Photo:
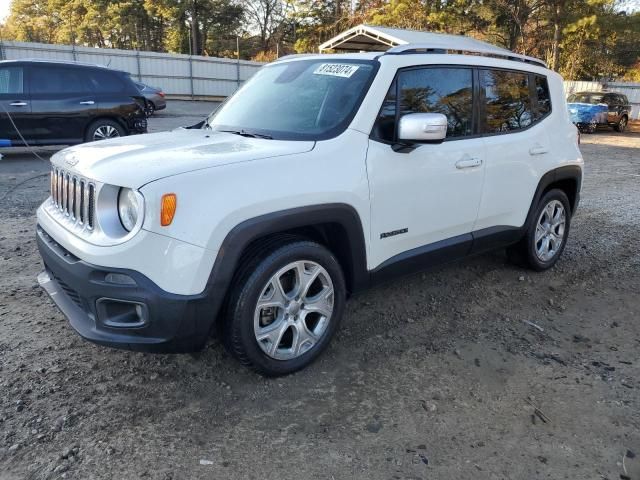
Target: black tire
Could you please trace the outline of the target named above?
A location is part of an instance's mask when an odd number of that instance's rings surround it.
[[[530,268],[536,271],[543,271],[553,267],[560,257],[566,245],[567,239],[569,234],[571,221],[571,212],[569,200],[565,192],[559,189],[552,189],[544,194],[536,206],[524,236],[517,244],[508,247],[507,252],[509,258],[513,263]],[[565,217],[561,243],[549,259],[542,259],[537,252],[542,243],[536,241],[536,231],[544,209],[553,202],[560,202],[564,209]],[[558,232],[557,227],[554,233]]]
[[[628,124],[628,119],[626,115],[623,115],[619,121],[614,127],[614,129],[618,132],[623,133],[625,130]]]
[[[279,239],[262,249],[255,249],[251,257],[244,260],[233,282],[222,329],[222,340],[227,350],[244,365],[265,376],[280,376],[290,374],[307,366],[315,360],[327,346],[337,329],[342,317],[346,301],[346,289],[344,277],[340,264],[332,253],[320,244],[295,237],[287,236]],[[289,359],[277,359],[267,354],[259,344],[254,327],[254,318],[258,301],[268,283],[277,272],[292,263],[304,260],[315,263],[323,268],[330,278],[333,285],[333,310],[327,325],[315,344],[299,356]]]
[[[597,123],[594,121],[593,121],[586,125],[586,133],[593,134],[597,131]]]
[[[145,114],[147,118],[151,117],[155,112],[155,106],[152,101],[147,101],[145,108]]]
[[[114,138],[121,137],[126,135],[126,131],[123,126],[114,120],[106,119],[99,119],[90,124],[90,125],[87,129],[85,136],[85,142],[97,141],[108,138]],[[113,134],[109,136],[105,136],[104,138],[96,138],[100,135],[96,132],[113,132]]]

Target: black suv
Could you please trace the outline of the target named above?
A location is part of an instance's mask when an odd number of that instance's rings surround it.
[[[94,65],[66,62],[31,60],[0,61],[0,145],[20,146],[25,144],[37,145],[72,144],[146,132],[147,126],[144,110],[144,99],[128,73]]]
[[[607,125],[612,127],[619,132],[624,132],[628,124],[630,116],[631,106],[627,97],[622,94],[611,92],[579,92],[568,95],[567,104],[572,121],[581,131],[589,133],[594,133],[598,127]]]

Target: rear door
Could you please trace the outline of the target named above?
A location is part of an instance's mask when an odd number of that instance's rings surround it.
[[[23,136],[27,142],[31,139],[32,133],[30,126],[31,103],[28,93],[25,71],[24,67],[19,65],[11,66],[0,66],[0,146],[9,143],[14,144],[21,143],[20,134]],[[19,129],[20,135],[15,129]]]
[[[91,74],[92,87],[95,92],[96,98],[99,104],[100,111],[105,115],[110,116],[116,116],[123,120],[129,126],[132,119],[137,117],[144,118],[144,110],[145,102],[143,94],[139,91],[132,79],[123,73],[106,69],[94,69]]]
[[[549,89],[546,77],[525,72],[499,69],[480,69],[482,98],[481,103],[481,124],[485,140],[487,156],[485,182],[477,223],[474,229],[479,230],[494,227],[519,227],[523,224],[539,181],[538,172],[553,163],[550,151],[550,141],[544,120],[551,110]]]
[[[604,95],[603,99],[603,103],[607,104],[608,108],[608,114],[607,119],[608,123],[613,124],[617,124],[621,117],[623,106],[617,94],[609,93]]]
[[[72,66],[31,65],[30,87],[33,117],[34,137],[38,143],[53,143],[58,144],[77,143],[82,141],[87,127],[97,108],[97,104],[87,73],[89,69]]]

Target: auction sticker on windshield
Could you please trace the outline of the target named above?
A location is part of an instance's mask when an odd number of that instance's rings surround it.
[[[351,77],[354,73],[358,70],[359,66],[354,65],[331,63],[325,63],[318,66],[314,72],[314,74],[335,76],[347,78]]]

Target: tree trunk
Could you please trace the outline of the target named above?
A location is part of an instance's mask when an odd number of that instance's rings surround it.
[[[193,55],[200,55],[201,51],[199,37],[200,37],[199,32],[198,7],[197,3],[195,0],[193,3],[191,29],[191,38],[192,46],[191,50]]]
[[[551,69],[557,71],[559,67],[560,48],[561,36],[562,33],[561,28],[561,19],[563,11],[563,6],[564,0],[556,0],[554,7],[553,21],[554,31],[552,46],[552,52]]]

